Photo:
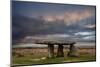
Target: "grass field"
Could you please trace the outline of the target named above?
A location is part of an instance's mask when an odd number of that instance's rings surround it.
[[[55,57],[53,58],[48,58],[48,52],[47,48],[22,48],[16,49],[16,48],[11,51],[13,51],[12,58],[12,65],[24,65],[39,64],[50,64],[54,63],[52,64],[57,63],[65,63],[74,62],[89,61],[95,61],[96,60],[95,49],[96,48],[81,48],[78,50],[79,56],[80,57],[68,57],[67,54],[69,50],[68,49],[64,49],[64,57],[56,57],[56,55],[57,49],[54,50],[55,54]]]

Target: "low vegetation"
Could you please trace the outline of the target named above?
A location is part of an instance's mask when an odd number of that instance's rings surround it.
[[[80,51],[78,51],[80,55],[79,57],[69,57],[67,56],[68,50],[64,49],[64,57],[56,57],[56,51],[57,51],[55,48],[55,57],[53,58],[48,58],[48,55],[47,48],[41,49],[34,48],[36,49],[32,48],[30,49],[13,49],[13,53],[12,56],[13,54],[12,59],[13,57],[12,61],[12,65],[24,65],[39,64],[50,64],[54,63],[52,64],[57,63],[65,63],[74,62],[89,61],[95,61],[96,59],[95,52],[95,48],[91,49],[92,48],[87,48],[85,49],[86,48],[82,49],[82,48],[78,50]]]

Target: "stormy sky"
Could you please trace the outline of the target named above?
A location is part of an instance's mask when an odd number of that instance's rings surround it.
[[[38,38],[57,39],[62,39],[60,38],[67,39],[73,39],[81,41],[94,42],[95,42],[95,32],[96,24],[95,26],[96,21],[95,10],[95,6],[78,5],[66,4],[56,4],[44,3],[34,2],[16,1],[12,1],[12,36],[13,40],[18,40],[22,38]]]

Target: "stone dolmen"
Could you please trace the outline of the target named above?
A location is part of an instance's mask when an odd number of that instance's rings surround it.
[[[39,44],[49,45],[48,46],[48,57],[50,58],[54,57],[54,45],[58,45],[57,56],[58,57],[64,57],[64,53],[63,50],[64,46],[62,45],[70,45],[69,50],[71,51],[68,52],[68,56],[76,56],[74,57],[78,56],[77,49],[74,44],[77,42],[71,42],[67,41],[69,42],[65,42],[53,41],[37,41],[34,43]]]

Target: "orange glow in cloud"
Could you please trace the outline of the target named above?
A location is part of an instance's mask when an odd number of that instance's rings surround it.
[[[47,22],[51,22],[62,21],[67,25],[69,25],[75,23],[76,23],[87,18],[89,18],[93,16],[94,16],[93,12],[89,10],[83,10],[85,11],[80,11],[66,12],[65,13],[58,15],[60,14],[56,15],[52,15],[52,14],[44,16],[44,20]]]

